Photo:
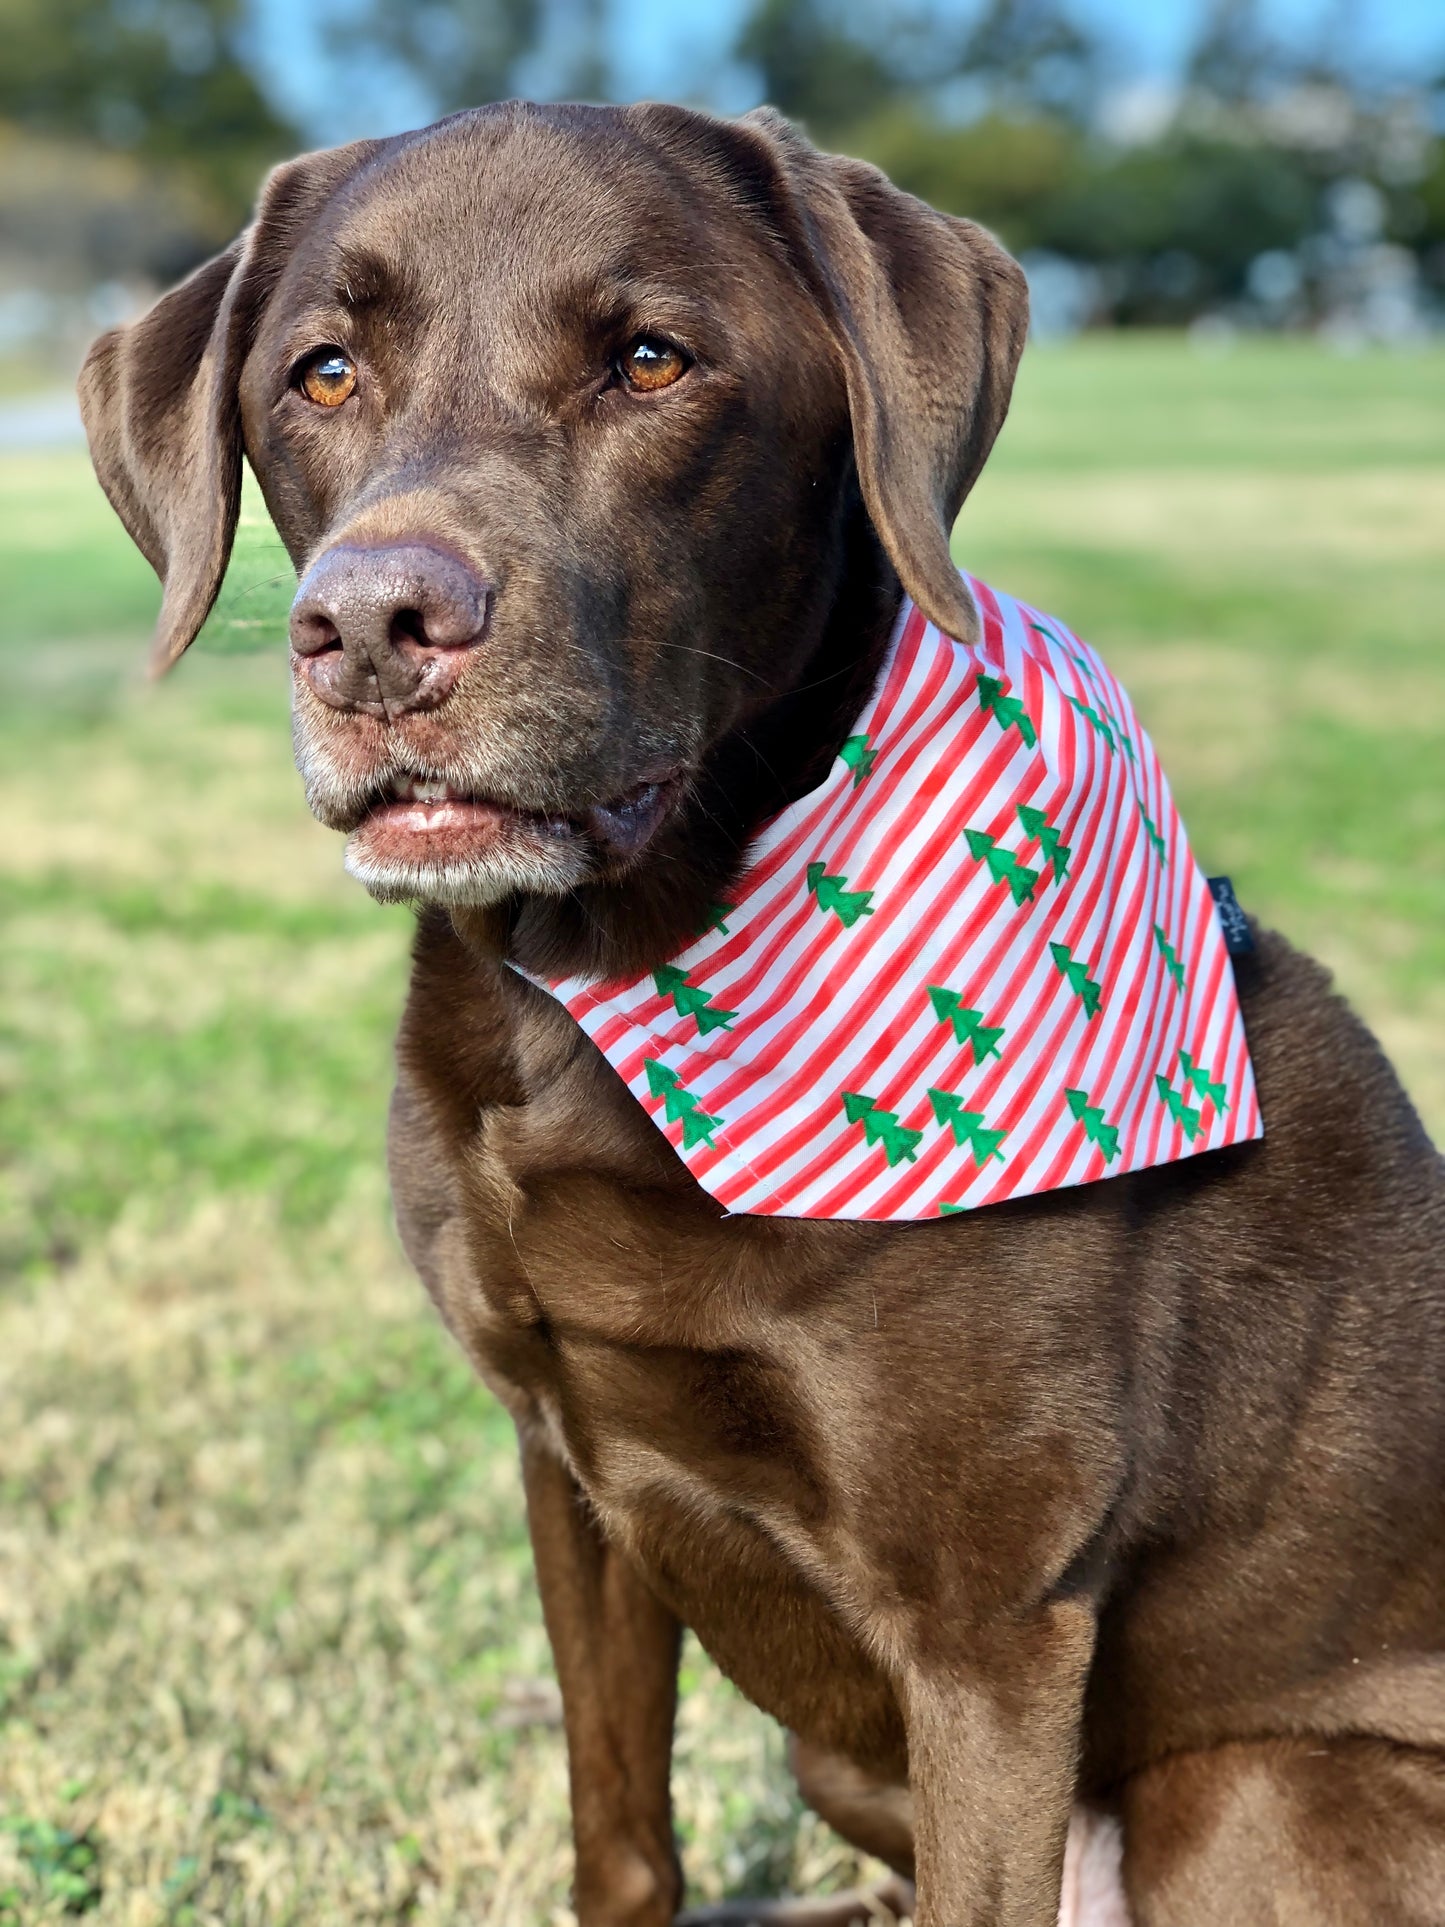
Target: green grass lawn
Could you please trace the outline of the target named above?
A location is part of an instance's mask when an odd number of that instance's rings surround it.
[[[408,917],[373,906],[341,873],[339,843],[308,819],[290,763],[282,634],[286,562],[253,504],[218,615],[177,673],[157,687],[140,675],[157,590],[74,453],[0,457],[0,916],[0,1690],[0,1925],[86,1912],[103,1923],[415,1923],[502,1927],[568,1922],[563,1761],[506,1423],[437,1331],[389,1233],[380,1159],[391,1035],[403,986]],[[1244,903],[1327,959],[1390,1047],[1436,1135],[1445,1138],[1445,652],[1441,645],[1445,496],[1445,356],[1337,358],[1307,345],[1268,343],[1205,360],[1172,340],[1106,339],[1028,355],[1011,423],[958,532],[958,555],[997,583],[1063,615],[1120,670],[1162,751],[1204,866],[1233,874]],[[679,1737],[678,1812],[696,1894],[836,1883],[855,1863],[789,1796],[777,1736],[691,1655]]]

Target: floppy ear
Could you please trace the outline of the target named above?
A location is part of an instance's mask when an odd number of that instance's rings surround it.
[[[775,110],[764,108],[745,116],[741,125],[767,146],[774,176],[771,200],[792,255],[830,325],[846,378],[858,472],[866,508],[905,588],[929,620],[957,640],[972,642],[979,632],[977,610],[950,557],[950,529],[1002,426],[1028,325],[1028,295],[1023,271],[989,233],[970,221],[947,216],[893,186],[880,171],[864,163],[819,152]]]
[[[77,387],[96,476],[130,535],[160,576],[165,589],[150,656],[153,674],[162,674],[193,641],[218,595],[232,545],[240,500],[242,440],[238,389],[241,370],[261,312],[297,232],[312,212],[381,143],[365,142],[300,157],[274,170],[264,185],[253,225],[224,252],[202,266],[138,320],[100,336],[87,355]]]

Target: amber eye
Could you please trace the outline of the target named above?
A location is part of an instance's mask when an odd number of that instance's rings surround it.
[[[334,347],[326,347],[315,352],[301,365],[298,378],[299,388],[311,402],[326,408],[334,408],[346,401],[354,391],[357,379],[356,366],[344,352]]]
[[[631,342],[618,360],[618,370],[629,387],[637,391],[652,392],[666,387],[677,381],[692,365],[682,350],[661,337],[645,334]]]

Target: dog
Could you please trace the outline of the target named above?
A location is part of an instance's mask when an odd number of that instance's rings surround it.
[[[1445,1923],[1445,1173],[1388,1064],[1317,966],[1265,931],[1233,966],[1266,1126],[1262,1141],[916,1223],[727,1212],[547,984],[633,978],[683,951],[745,870],[757,828],[817,789],[876,684],[904,599],[961,646],[978,638],[978,606],[949,558],[949,529],[1001,426],[1027,323],[1022,274],[985,231],[927,209],[864,164],[820,153],[777,115],[506,104],[283,164],[239,241],[89,353],[80,388],[97,474],[163,584],[156,666],[185,650],[219,591],[247,458],[301,578],[291,622],[296,752],[312,810],[349,837],[347,865],[376,896],[420,905],[389,1137],[401,1237],[447,1326],[516,1421],[539,1588],[566,1712],[581,1927],[667,1927],[683,1903],[668,1795],[678,1642],[688,1625],[743,1693],[787,1727],[803,1799],[894,1875],[878,1894],[748,1903],[688,1919],[839,1923],[913,1911],[920,1927],[1052,1927],[1058,1916],[1159,1927]]]

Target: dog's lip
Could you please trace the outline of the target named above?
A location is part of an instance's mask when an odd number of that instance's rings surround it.
[[[644,779],[608,801],[560,813],[534,809],[475,792],[442,776],[411,772],[398,773],[365,803],[352,828],[363,837],[370,829],[384,834],[451,839],[472,832],[492,840],[500,834],[520,834],[554,842],[586,838],[610,857],[624,859],[640,852],[668,815],[682,790],[685,773],[678,767]]]

